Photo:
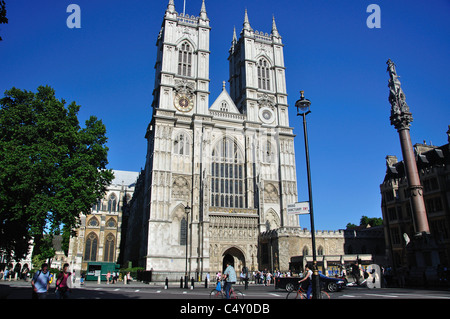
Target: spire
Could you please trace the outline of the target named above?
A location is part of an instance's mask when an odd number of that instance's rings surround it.
[[[236,29],[234,25],[233,34],[233,38],[231,43],[231,47],[229,51],[230,54],[233,54],[235,50],[235,47],[237,43]]]
[[[204,20],[207,20],[208,19],[206,11],[205,0],[203,0],[202,3],[200,14],[200,18]]]
[[[206,11],[205,0],[202,1],[201,13],[206,13]]]
[[[174,0],[169,0],[169,1],[166,12],[174,13],[175,11],[175,9]]]
[[[248,16],[247,9],[245,9],[245,14],[243,27],[244,27],[243,29],[245,30],[252,31],[252,29],[249,22]]]
[[[277,29],[277,28],[274,15],[273,14],[272,27],[272,35],[276,37],[279,37],[280,35]]]

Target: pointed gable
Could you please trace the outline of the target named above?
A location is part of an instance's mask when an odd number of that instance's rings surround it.
[[[225,112],[229,113],[240,114],[240,113],[235,104],[228,93],[225,87],[225,83],[224,81],[223,89],[221,93],[215,101],[210,108],[210,110],[215,111]]]

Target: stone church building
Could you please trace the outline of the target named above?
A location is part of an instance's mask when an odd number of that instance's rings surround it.
[[[210,58],[210,24],[204,0],[198,17],[177,13],[173,0],[169,0],[157,41],[157,55],[152,117],[145,136],[148,142],[148,148],[145,167],[140,174],[132,199],[128,205],[126,239],[123,252],[125,261],[132,261],[134,265],[157,271],[184,271],[205,273],[221,271],[226,261],[230,260],[239,271],[244,266],[257,270],[262,252],[259,243],[261,233],[276,229],[299,226],[297,215],[287,215],[287,205],[297,201],[297,191],[293,128],[289,124],[283,45],[274,18],[270,34],[253,30],[246,11],[242,30],[239,35],[234,31],[229,52],[229,92],[224,82],[222,91],[210,104],[209,80]],[[283,269],[289,269],[289,256],[280,256],[277,265]]]
[[[209,55],[210,27],[204,0],[198,17],[177,13],[173,0],[169,1],[156,42],[157,53],[152,117],[145,135],[148,145],[145,167],[140,172],[114,171],[115,178],[104,195],[92,209],[90,214],[82,216],[77,235],[71,238],[68,259],[73,270],[90,272],[87,265],[98,262],[153,269],[154,280],[179,279],[186,271],[203,279],[206,273],[214,274],[223,270],[229,260],[239,272],[244,266],[251,270],[301,271],[312,259],[311,232],[300,227],[297,215],[288,214],[287,205],[298,202],[293,128],[289,124],[283,45],[274,18],[270,34],[253,30],[245,11],[243,27],[238,36],[234,29],[229,54],[229,92],[224,81],[222,92],[210,103]],[[334,271],[340,267],[357,261],[368,264],[382,257],[384,239],[377,232],[365,230],[360,232],[338,230],[334,231],[316,231],[316,250],[319,269],[323,271]]]

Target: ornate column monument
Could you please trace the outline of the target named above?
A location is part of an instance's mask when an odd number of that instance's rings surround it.
[[[389,99],[391,106],[391,114],[390,119],[391,123],[397,130],[399,134],[403,158],[408,183],[412,209],[414,216],[416,235],[424,233],[430,234],[423,196],[423,188],[421,185],[410,135],[410,124],[413,120],[412,115],[406,102],[404,93],[401,88],[401,84],[396,73],[395,64],[389,59],[387,62],[390,78],[388,86],[390,90]]]
[[[420,282],[424,280],[434,279],[435,273],[435,268],[439,263],[438,246],[431,235],[423,196],[423,189],[420,180],[410,135],[410,124],[413,120],[412,115],[406,102],[404,93],[401,88],[401,84],[396,73],[395,65],[389,58],[387,64],[390,77],[388,86],[390,90],[389,99],[391,106],[391,114],[390,119],[391,123],[397,130],[399,134],[403,158],[407,180],[415,231],[413,238],[409,239],[405,233],[407,261],[411,271],[410,275],[416,283]],[[426,284],[425,280],[422,284]]]

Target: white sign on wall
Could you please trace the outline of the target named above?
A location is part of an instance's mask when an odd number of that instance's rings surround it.
[[[308,214],[310,213],[309,208],[309,202],[298,202],[296,203],[287,205],[287,212],[288,214],[297,215]]]

